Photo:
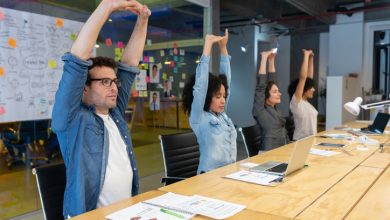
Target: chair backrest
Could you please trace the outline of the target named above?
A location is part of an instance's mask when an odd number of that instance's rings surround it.
[[[39,120],[35,121],[35,126],[34,124],[35,131],[34,136],[34,140],[49,140],[50,136],[50,125],[49,120],[45,119],[47,120]]]
[[[164,135],[160,136],[162,152],[164,161],[165,173],[166,177],[179,177],[186,178],[191,177],[196,175],[197,170],[199,163],[199,146],[195,135],[192,131],[190,132],[183,133]]]
[[[63,219],[63,202],[64,194],[66,183],[66,169],[64,163],[54,165],[42,166],[34,168],[32,172],[36,176],[37,184],[38,189],[44,215],[44,219],[48,220],[53,219]]]
[[[261,129],[257,123],[255,125],[247,127],[240,128],[238,129],[242,136],[244,143],[248,156],[249,158],[258,154],[259,150],[263,150],[261,148]]]

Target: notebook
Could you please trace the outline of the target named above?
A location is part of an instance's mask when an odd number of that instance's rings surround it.
[[[276,175],[285,176],[304,167],[306,159],[309,153],[310,149],[313,145],[314,139],[310,136],[299,140],[294,143],[294,147],[288,163],[279,162],[271,161],[264,163],[254,167],[250,168],[250,171],[257,172],[266,173]]]
[[[373,124],[368,126],[369,127],[362,128],[358,131],[349,131],[350,133],[358,136],[363,135],[382,135],[388,123],[390,118],[390,114],[378,112],[378,113],[375,118]]]

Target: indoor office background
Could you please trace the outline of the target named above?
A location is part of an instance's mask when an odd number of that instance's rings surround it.
[[[190,0],[139,0],[152,10],[145,49],[140,68],[148,72],[154,64],[158,64],[160,72],[158,83],[148,83],[143,91],[133,90],[126,117],[128,121],[141,179],[141,193],[161,186],[160,179],[163,175],[164,169],[158,135],[183,132],[189,129],[188,118],[182,112],[180,108],[182,85],[190,75],[194,74],[197,63],[202,53],[203,37],[205,33],[223,34],[223,29],[228,28],[230,33],[228,47],[231,57],[232,74],[231,97],[228,108],[228,113],[237,127],[253,126],[252,109],[256,75],[259,65],[259,52],[278,46],[276,65],[282,97],[280,108],[284,116],[289,116],[289,97],[287,91],[288,83],[298,77],[302,54],[301,48],[311,48],[315,54],[315,68],[316,96],[313,103],[319,112],[319,131],[341,124],[353,118],[341,108],[343,104],[357,96],[363,96],[366,103],[389,97],[389,81],[390,9],[390,1],[384,0],[363,1],[349,0],[334,0],[302,1],[278,0],[210,0],[211,7],[204,7],[206,1]],[[8,165],[11,157],[1,141],[0,172],[0,218],[42,219],[41,207],[34,177],[31,173],[31,165],[38,166],[47,162],[54,163],[62,161],[52,134],[44,136],[33,146],[20,145],[18,149],[25,149],[31,159],[31,164],[24,160]],[[0,0],[0,9],[10,9],[76,21],[84,23],[99,1],[84,1],[68,0],[64,1],[46,0],[29,1],[21,0]],[[113,14],[104,26],[99,36],[94,54],[118,58],[121,52],[117,42],[126,43],[133,27],[136,16],[123,12]],[[33,127],[35,135],[50,128],[50,123],[40,122],[2,121],[0,116],[0,131],[3,137],[6,130],[12,128],[17,132],[21,130],[21,125]],[[150,111],[150,91],[157,91],[160,97],[160,110]],[[164,97],[164,79],[171,82],[173,96]],[[238,160],[246,157],[240,136],[238,136]],[[359,114],[358,119],[369,119],[370,111]],[[218,57],[212,60],[213,72],[217,71]],[[0,66],[4,62],[2,46],[0,48]],[[0,35],[4,34],[0,28]]]

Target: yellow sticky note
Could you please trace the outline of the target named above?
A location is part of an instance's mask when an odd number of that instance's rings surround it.
[[[57,67],[56,61],[51,59],[49,59],[48,64],[49,68],[54,69]]]
[[[167,78],[167,74],[165,73],[163,73],[162,78],[164,80],[168,79]]]
[[[61,18],[57,18],[56,20],[56,24],[58,28],[62,28],[63,26],[63,20]]]
[[[0,66],[0,77],[4,75],[5,73],[5,72],[4,68]]]
[[[155,61],[153,56],[150,56],[149,58],[149,62],[154,63]]]
[[[69,37],[72,41],[75,41],[77,37],[77,34],[72,32]]]
[[[17,44],[16,40],[13,38],[11,36],[8,40],[8,43],[9,47],[14,48],[16,48]]]

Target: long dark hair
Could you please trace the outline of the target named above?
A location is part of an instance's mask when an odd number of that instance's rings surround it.
[[[299,82],[299,77],[292,82],[290,84],[288,87],[288,92],[291,100],[293,95],[294,95]],[[315,83],[313,79],[309,78],[306,78],[306,79],[303,92],[304,93],[312,88],[316,87],[315,86]]]
[[[213,95],[215,95],[220,89],[222,84],[225,88],[226,94],[226,98],[228,95],[228,89],[227,79],[225,75],[220,75],[216,76],[210,73],[209,74],[209,79],[207,93],[204,105],[203,107],[204,111],[209,111]],[[191,107],[193,100],[193,88],[195,84],[195,75],[192,75],[188,80],[183,90],[182,99],[182,108],[185,114],[190,115],[191,111]]]
[[[268,81],[265,89],[265,102],[268,98],[269,100],[270,95],[270,91],[273,85],[276,85],[276,82],[274,81]]]

